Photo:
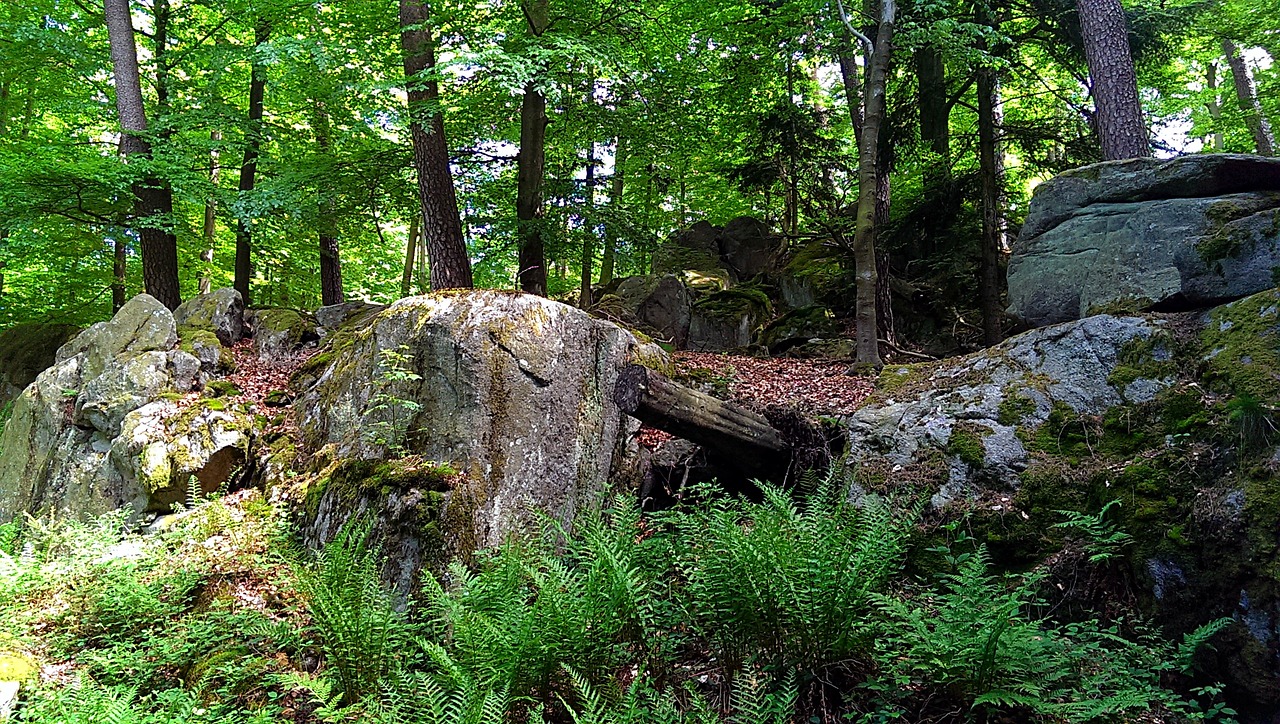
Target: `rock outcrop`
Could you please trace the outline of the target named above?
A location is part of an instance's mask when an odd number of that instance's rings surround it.
[[[1037,327],[1108,311],[1207,307],[1273,287],[1280,269],[1280,159],[1228,154],[1205,154],[1165,160],[1139,159],[1102,163],[1069,171],[1036,187],[1025,224],[1013,249],[1008,274],[1010,313]]]
[[[222,288],[190,299],[180,305],[173,313],[179,329],[185,327],[212,333],[223,346],[231,346],[240,341],[244,335],[244,304],[239,292],[230,288]]]
[[[1217,616],[1238,622],[1220,635],[1206,668],[1228,685],[1228,696],[1247,721],[1267,721],[1280,707],[1280,594],[1280,433],[1280,289],[1271,289],[1207,311],[1123,317],[1100,315],[1034,330],[974,355],[925,365],[885,368],[874,397],[847,420],[854,498],[872,492],[916,497],[928,501],[927,521],[964,518],[966,531],[987,547],[998,564],[1023,569],[1037,564],[1049,574],[1045,593],[1059,610],[1092,610],[1126,600],[1151,616],[1174,638]],[[1088,560],[1094,540],[1058,526],[1069,519],[1063,510],[1094,517],[1113,500],[1105,523],[1133,539],[1104,563]]]
[[[612,481],[628,475],[627,452],[636,424],[620,412],[611,396],[619,371],[630,361],[662,366],[666,358],[655,345],[643,343],[621,328],[565,305],[534,296],[476,290],[402,299],[348,332],[339,335],[295,376],[301,389],[295,407],[303,444],[321,461],[335,461],[308,492],[308,536],[316,542],[329,538],[348,516],[367,510],[379,511],[382,532],[414,550],[444,557],[492,545],[525,523],[536,508],[567,519]],[[404,572],[401,583],[414,579]]]
[[[253,349],[260,362],[277,363],[283,361],[301,348],[304,343],[317,340],[319,336],[315,319],[296,310],[285,308],[250,309],[246,314],[246,324],[252,329]]]
[[[90,517],[124,507],[140,512],[159,509],[184,495],[192,474],[208,489],[217,488],[212,469],[235,455],[224,448],[243,449],[253,420],[245,414],[232,421],[230,411],[186,410],[164,397],[177,398],[198,386],[201,364],[195,356],[178,348],[177,324],[172,313],[150,296],[140,295],[127,303],[112,320],[95,324],[59,349],[55,364],[43,372],[14,402],[12,414],[0,438],[0,523],[28,513]]]

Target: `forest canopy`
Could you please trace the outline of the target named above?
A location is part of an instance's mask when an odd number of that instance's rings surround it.
[[[308,308],[348,297],[383,302],[438,286],[516,287],[576,302],[581,286],[648,271],[654,249],[676,230],[704,218],[718,224],[747,213],[766,221],[794,246],[824,239],[855,266],[860,188],[884,274],[970,310],[999,306],[999,267],[1035,184],[1067,169],[1104,159],[1115,84],[1090,72],[1090,42],[1102,17],[1121,6],[1088,0],[881,1],[861,5],[822,0],[525,0],[521,2],[301,2],[297,0],[32,0],[0,6],[0,326],[34,320],[80,324],[104,318],[127,297],[154,286],[143,259],[175,247],[177,281],[171,300],[235,283],[255,305]],[[1239,0],[1125,0],[1120,28],[1136,69],[1139,150],[1162,156],[1212,150],[1271,154],[1269,120],[1280,113],[1280,5]],[[128,85],[124,36],[132,36],[139,100],[124,91]],[[451,248],[468,277],[436,279]],[[876,114],[876,144],[860,143]]]

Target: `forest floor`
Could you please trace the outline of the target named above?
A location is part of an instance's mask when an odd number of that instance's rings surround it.
[[[791,406],[809,415],[850,415],[875,389],[874,378],[849,375],[849,362],[836,360],[750,357],[716,353],[680,351],[673,354],[674,362],[681,377],[711,384],[731,400],[753,408],[775,405]]]

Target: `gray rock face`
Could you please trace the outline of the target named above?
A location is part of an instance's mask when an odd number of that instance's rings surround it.
[[[230,288],[222,288],[209,293],[196,296],[180,305],[173,313],[178,327],[190,327],[212,332],[224,346],[232,346],[244,336],[244,304],[239,292]]]
[[[1108,308],[1145,309],[1163,303],[1198,306],[1239,298],[1274,286],[1274,270],[1280,267],[1280,159],[1228,154],[1207,154],[1167,160],[1141,159],[1104,163],[1073,170],[1040,185],[1035,191],[1026,222],[1014,247],[1009,268],[1009,312],[1037,326],[1080,318]]]
[[[305,341],[318,339],[318,335],[315,322],[297,311],[285,308],[251,309],[246,314],[246,321],[253,330],[253,348],[260,361],[274,363],[282,361],[300,348]]]
[[[326,330],[333,330],[343,325],[349,320],[359,316],[375,313],[384,309],[385,305],[371,303],[364,301],[351,301],[333,305],[323,306],[315,310],[315,319],[318,326]]]
[[[901,390],[863,407],[848,418],[851,466],[880,462],[895,471],[930,467],[946,481],[932,500],[940,508],[971,493],[980,481],[985,488],[1010,491],[1018,485],[1018,473],[1025,468],[1030,457],[1015,433],[1016,426],[1042,424],[1059,404],[1081,414],[1097,414],[1124,402],[1142,402],[1125,398],[1131,384],[1119,389],[1108,381],[1118,366],[1122,350],[1135,341],[1149,340],[1161,327],[1143,318],[1101,315],[1027,332],[988,350],[936,366],[887,368],[882,377],[882,388]],[[1158,389],[1173,382],[1167,379],[1151,379],[1148,386]]]
[[[732,219],[724,228],[718,239],[719,255],[738,280],[746,280],[768,271],[773,265],[776,252],[780,246],[779,239],[771,234],[766,224],[752,217],[745,216]]]
[[[628,277],[619,285],[616,293],[624,307],[642,330],[682,348],[688,340],[691,310],[691,294],[682,280],[674,275],[655,276],[654,275]]]
[[[149,414],[144,408],[163,393],[184,393],[196,386],[201,362],[190,354],[174,349],[177,339],[175,317],[151,296],[141,295],[128,302],[112,320],[94,325],[58,350],[57,363],[43,372],[14,402],[13,411],[0,440],[0,523],[26,513],[90,517],[128,505],[139,511],[151,506],[151,490],[132,471],[132,464],[116,445],[122,436],[146,421]],[[199,454],[188,457],[198,462]]]
[[[393,304],[340,346],[320,352],[325,364],[296,402],[304,445],[343,461],[414,455],[452,465],[461,474],[455,487],[444,494],[441,530],[454,538],[461,536],[481,547],[498,543],[506,533],[523,524],[536,507],[566,518],[605,486],[616,466],[625,466],[622,451],[635,426],[611,401],[618,370],[631,359],[664,364],[662,350],[641,342],[621,328],[571,307],[534,296],[486,291],[409,297]],[[335,531],[332,520],[312,519],[311,527]],[[333,510],[324,497],[319,509]]]
[[[0,332],[0,410],[4,407],[34,381],[39,374],[54,363],[57,350],[79,332],[79,328],[72,325],[27,323],[20,324]]]

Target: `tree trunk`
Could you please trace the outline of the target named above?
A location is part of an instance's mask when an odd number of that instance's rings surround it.
[[[423,221],[422,237],[427,245],[431,289],[469,288],[473,286],[472,271],[461,224],[447,147],[443,118],[438,107],[439,94],[438,83],[420,76],[435,67],[434,43],[430,28],[430,9],[423,0],[400,0],[399,6],[402,46],[407,83],[410,127]]]
[[[1097,123],[1104,159],[1111,160],[1144,157],[1152,155],[1138,94],[1135,69],[1130,50],[1125,14],[1120,0],[1076,0],[1095,102]]]
[[[245,133],[245,150],[239,178],[238,191],[243,196],[255,188],[257,165],[264,133],[263,124],[265,84],[265,68],[255,60],[251,67],[251,72],[247,127]],[[250,281],[252,274],[252,238],[251,229],[244,219],[239,219],[237,223],[234,280],[234,288],[239,291],[246,307],[251,305]],[[269,40],[271,25],[260,18],[255,27],[255,48]]]
[[[0,139],[8,135],[10,97],[11,91],[11,81],[6,79],[0,83]]]
[[[113,314],[121,309],[127,301],[126,291],[127,269],[127,237],[123,234],[117,233],[113,240],[112,310]]]
[[[1244,115],[1246,124],[1254,140],[1257,153],[1264,156],[1275,156],[1275,141],[1270,123],[1259,102],[1253,78],[1244,60],[1234,42],[1225,38],[1221,42],[1222,49],[1230,66],[1237,98]]]
[[[877,36],[867,63],[868,72],[865,92],[863,129],[859,151],[859,192],[853,250],[856,280],[855,316],[857,323],[856,356],[858,363],[881,366],[878,344],[877,323],[877,259],[875,249],[879,133],[886,111],[886,85],[896,7],[895,0],[881,0]]]
[[[517,160],[517,213],[519,244],[518,273],[520,288],[525,292],[545,296],[547,276],[543,219],[542,189],[545,175],[545,136],[548,120],[546,116],[546,99],[537,88],[535,80],[525,85],[521,109],[520,149]],[[521,4],[530,34],[540,37],[549,25],[549,5],[547,0],[523,0]]]
[[[595,145],[593,141],[588,147],[587,162],[585,173],[587,223],[585,224],[582,248],[579,307],[585,309],[591,306],[592,300],[592,271],[595,249],[594,201],[595,193]],[[594,83],[591,87],[594,91]]]
[[[322,194],[319,207],[319,224],[318,245],[322,304],[326,306],[343,303],[344,299],[339,241],[333,201],[327,194]],[[315,133],[318,151],[323,156],[327,157],[331,150],[329,117],[323,100],[317,100],[314,105],[314,116]]]
[[[599,284],[604,285],[612,281],[615,267],[617,246],[620,235],[617,230],[621,225],[626,160],[627,156],[625,137],[619,135],[616,141],[614,167],[609,198],[610,215],[605,229],[604,246],[599,278]]]
[[[925,167],[924,171],[926,188],[935,187],[950,178],[950,157],[949,110],[947,84],[943,55],[939,49],[933,46],[926,46],[915,50],[914,59],[919,91],[920,137],[935,157]]]
[[[220,131],[214,130],[209,133],[213,144],[210,150],[210,169],[209,178],[212,191],[205,204],[202,237],[204,241],[200,256],[202,264],[201,274],[198,284],[198,293],[203,294],[210,293],[212,286],[211,278],[216,242],[216,229],[217,187],[220,175],[219,160],[219,151],[216,144],[223,138]]]
[[[1207,70],[1207,88],[1213,92],[1210,100],[1206,105],[1209,114],[1214,123],[1214,132],[1210,135],[1211,141],[1211,148],[1216,152],[1222,152],[1225,147],[1224,138],[1221,127],[1222,102],[1221,97],[1217,92],[1219,85],[1217,74],[1218,66],[1216,62],[1209,62]]]
[[[897,343],[892,302],[891,273],[890,255],[887,250],[876,245],[875,255],[877,268],[876,283],[876,313],[878,338],[894,345]],[[886,140],[881,136],[876,161],[877,168],[876,179],[875,220],[876,237],[888,223],[890,219],[892,197],[891,170],[892,149],[887,148]]]
[[[838,61],[847,102],[847,106],[857,145],[861,148],[861,139],[863,120],[861,74],[854,54],[846,49],[852,47],[853,39],[846,33],[843,48],[838,55]]]
[[[141,241],[143,276],[146,291],[171,310],[181,303],[178,273],[176,238],[168,228],[172,221],[172,193],[167,183],[149,175],[134,185],[134,221]],[[120,150],[126,161],[137,159],[144,162],[151,156],[151,147],[144,135],[147,128],[129,0],[105,0],[104,9],[111,51],[117,110],[122,131]]]
[[[415,254],[418,243],[418,237],[420,233],[420,214],[416,210],[411,216],[406,248],[404,268],[401,283],[401,297],[409,297],[414,273]]]
[[[999,80],[993,67],[980,67],[977,72],[979,155],[983,230],[981,240],[981,257],[979,271],[979,291],[982,314],[984,343],[989,346],[1003,340],[1000,268],[999,264],[1003,242],[1002,207],[1003,171],[998,137],[1000,118],[999,95]]]

